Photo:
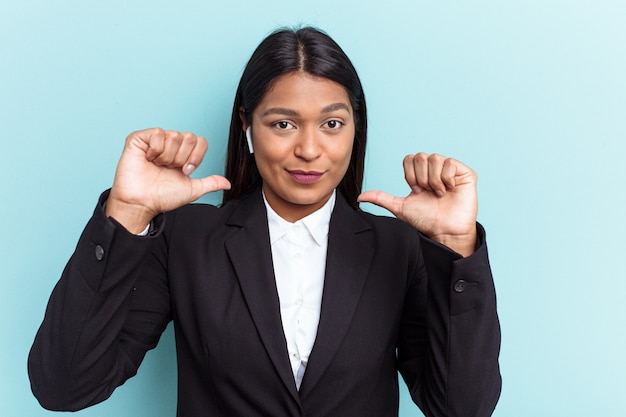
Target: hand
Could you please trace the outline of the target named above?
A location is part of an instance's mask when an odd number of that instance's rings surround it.
[[[422,233],[454,250],[464,256],[469,256],[474,250],[476,239],[477,194],[477,177],[474,171],[459,161],[436,154],[419,153],[415,155],[407,155],[403,161],[405,178],[412,191],[405,197],[395,197],[381,191],[366,191],[359,196],[358,201],[372,203],[387,209],[398,218],[410,224]]]
[[[201,162],[208,148],[207,142],[203,137],[188,133],[182,133],[154,128],[133,132],[127,137],[122,155],[118,164],[112,189],[107,201],[106,214],[114,218],[132,233],[140,233],[157,214],[175,209],[196,200],[206,193],[230,188],[230,182],[222,176],[214,175],[199,179],[189,178]]]

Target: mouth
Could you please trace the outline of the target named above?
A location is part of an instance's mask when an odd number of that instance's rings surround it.
[[[292,170],[287,171],[294,181],[298,183],[306,185],[315,183],[323,176],[324,172],[314,171]]]

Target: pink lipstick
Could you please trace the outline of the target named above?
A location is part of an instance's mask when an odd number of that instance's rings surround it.
[[[312,184],[316,182],[323,176],[323,172],[314,171],[292,170],[287,171],[293,179],[297,182],[305,185]]]

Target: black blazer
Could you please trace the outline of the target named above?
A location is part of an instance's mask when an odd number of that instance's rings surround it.
[[[398,219],[376,216],[352,209],[339,193],[330,223],[326,272],[318,331],[300,390],[296,389],[288,358],[273,271],[266,212],[259,190],[249,197],[217,208],[209,205],[190,205],[158,217],[148,237],[133,236],[103,212],[102,204],[108,194],[103,195],[51,297],[46,314],[29,356],[29,371],[33,392],[44,407],[57,410],[77,410],[107,399],[116,387],[135,374],[147,350],[154,348],[168,322],[174,319],[178,364],[178,416],[222,416],[395,417],[398,413],[398,369],[402,373],[414,400],[427,416],[491,416],[500,392],[499,353],[500,334],[494,290],[481,226],[476,253],[467,259],[426,238]]]

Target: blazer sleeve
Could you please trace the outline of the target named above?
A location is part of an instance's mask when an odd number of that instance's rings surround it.
[[[164,258],[165,240],[160,232],[164,222],[163,217],[155,219],[156,231],[145,237],[134,236],[104,214],[103,205],[108,193],[104,193],[92,217],[86,226],[72,255],[52,293],[46,311],[28,358],[28,368],[32,391],[43,407],[52,410],[75,411],[102,401],[109,397],[115,388],[135,374],[146,352],[155,347],[171,316]]]
[[[428,417],[472,417],[491,416],[500,395],[501,381],[498,359],[501,339],[499,321],[497,314],[495,290],[488,258],[484,229],[478,224],[478,239],[476,251],[467,259],[425,236],[421,236],[421,251],[427,279],[417,280],[408,290],[398,349],[399,369],[409,388],[413,400]],[[418,306],[426,302],[426,311]]]

